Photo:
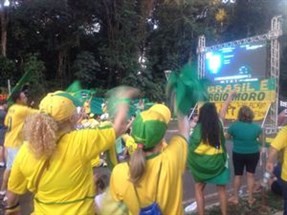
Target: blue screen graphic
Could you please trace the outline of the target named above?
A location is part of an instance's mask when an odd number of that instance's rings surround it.
[[[217,50],[209,51],[205,53],[205,60],[206,58],[205,66],[206,66],[205,70],[206,78],[213,82],[220,83],[232,83],[249,81],[256,81],[263,78],[266,78],[267,70],[267,45],[265,41],[261,42],[237,45],[232,47],[224,47]]]

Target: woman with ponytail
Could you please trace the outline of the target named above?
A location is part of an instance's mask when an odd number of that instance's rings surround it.
[[[178,122],[179,134],[173,136],[163,150],[164,138],[171,115],[170,110],[165,105],[157,104],[149,109],[138,114],[133,122],[131,135],[137,145],[136,149],[128,162],[116,165],[112,173],[110,183],[110,193],[113,199],[116,201],[125,203],[131,214],[139,214],[140,209],[148,206],[156,202],[162,214],[183,214],[182,201],[182,176],[185,170],[185,165],[187,154],[187,140],[189,129],[187,117],[178,116]]]
[[[60,91],[48,94],[41,102],[39,106],[40,112],[31,116],[25,122],[24,129],[25,141],[19,152],[12,169],[8,187],[6,214],[13,213],[18,206],[19,195],[26,193],[28,191],[34,193],[34,214],[51,214],[55,215],[72,214],[86,215],[91,214],[95,215],[94,202],[95,189],[93,181],[93,174],[91,164],[91,160],[96,157],[102,152],[112,147],[117,137],[125,131],[126,117],[128,109],[128,104],[123,101],[127,99],[135,93],[134,89],[128,88],[127,91],[122,91],[118,96],[122,102],[117,104],[117,111],[113,126],[107,127],[100,129],[88,129],[76,130],[75,126],[80,116],[77,111],[78,102],[75,98],[66,92]]]

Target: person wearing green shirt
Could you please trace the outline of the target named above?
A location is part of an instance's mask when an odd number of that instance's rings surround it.
[[[231,124],[228,129],[226,137],[232,137],[233,141],[233,152],[232,157],[234,168],[233,194],[233,196],[229,200],[230,203],[237,204],[239,203],[238,191],[240,187],[242,175],[243,175],[244,169],[246,169],[247,175],[248,199],[248,202],[251,206],[255,200],[253,197],[253,189],[255,181],[254,176],[257,164],[259,160],[260,154],[260,144],[259,139],[261,138],[262,130],[260,126],[253,122],[254,114],[250,108],[246,106],[242,106],[238,113],[238,120]]]

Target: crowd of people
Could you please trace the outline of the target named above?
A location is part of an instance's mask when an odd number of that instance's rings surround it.
[[[128,113],[130,100],[138,95],[138,90],[128,87],[119,87],[115,92],[114,108],[115,112],[109,120],[96,117],[82,108],[77,99],[67,92],[59,91],[47,94],[41,101],[38,109],[28,108],[26,95],[23,91],[15,92],[12,96],[13,104],[7,109],[2,100],[0,107],[0,163],[5,161],[5,167],[0,194],[6,203],[5,214],[18,214],[20,210],[19,197],[29,191],[33,194],[33,214],[75,214],[79,215],[94,214],[167,214],[176,215],[185,214],[182,204],[183,192],[183,174],[187,168],[193,176],[197,214],[201,215],[205,214],[205,205],[204,190],[207,184],[215,185],[218,192],[221,214],[227,215],[227,204],[238,204],[240,200],[238,193],[244,172],[246,171],[248,190],[248,202],[251,207],[255,200],[253,194],[255,181],[254,176],[260,155],[260,146],[262,142],[262,128],[253,122],[254,114],[250,107],[242,106],[239,111],[237,120],[224,131],[224,122],[228,107],[236,92],[230,92],[219,113],[214,103],[204,102],[190,120],[178,110],[176,114],[178,132],[167,141],[165,137],[172,113],[165,104],[156,104],[146,110],[142,110],[130,119]],[[270,178],[270,186],[273,191],[284,196],[284,215],[287,215],[287,163],[286,159],[287,147],[287,127],[284,127],[271,144],[266,170],[275,176]],[[226,147],[226,141],[229,137],[233,141],[232,160],[234,169],[233,194],[228,200],[226,186],[231,180],[229,157]],[[104,163],[111,168],[111,175],[108,183],[102,183],[99,177],[94,177],[93,170]],[[277,154],[282,151],[285,156],[279,160]],[[103,152],[107,152],[107,156],[103,157]]]

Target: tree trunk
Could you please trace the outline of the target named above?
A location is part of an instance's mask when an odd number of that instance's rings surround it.
[[[66,48],[59,50],[58,57],[58,62],[57,75],[57,79],[60,80],[60,83],[62,87],[68,80],[65,79],[67,79],[66,75],[67,57],[67,52],[68,54],[67,48]]]
[[[7,38],[7,29],[8,17],[6,12],[6,8],[4,7],[3,7],[0,13],[1,19],[1,55],[4,57],[6,57]]]

